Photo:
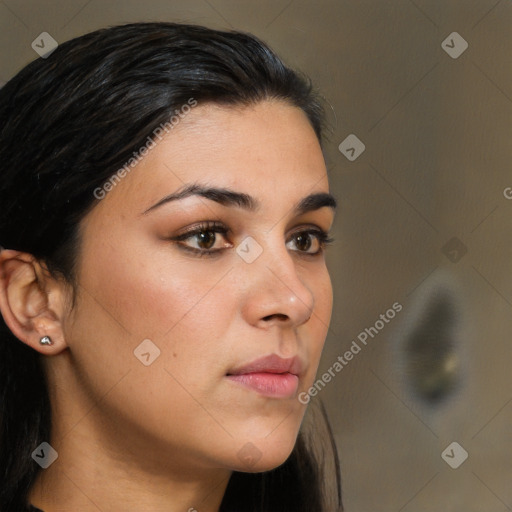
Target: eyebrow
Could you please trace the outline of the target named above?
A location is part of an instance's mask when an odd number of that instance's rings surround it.
[[[199,196],[216,202],[224,206],[241,208],[248,211],[257,211],[260,207],[260,202],[256,199],[248,194],[239,192],[226,188],[220,188],[200,185],[198,184],[190,184],[184,186],[176,192],[166,196],[143,212],[144,215],[168,203],[181,200],[191,196]],[[337,207],[337,202],[335,198],[332,194],[322,192],[311,194],[303,198],[295,205],[294,210],[296,216],[325,207],[331,208],[334,211]]]

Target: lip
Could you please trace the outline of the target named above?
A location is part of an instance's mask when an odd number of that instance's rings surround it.
[[[276,398],[291,398],[296,394],[299,382],[299,377],[302,373],[303,369],[302,361],[298,357],[294,357],[285,359],[275,354],[272,354],[235,368],[229,371],[226,376],[229,380],[242,386],[253,390],[264,396]]]

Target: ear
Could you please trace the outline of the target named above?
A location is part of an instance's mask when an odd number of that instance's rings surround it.
[[[55,355],[67,347],[63,330],[63,322],[68,308],[66,299],[69,292],[69,285],[51,276],[47,268],[39,263],[32,255],[26,253],[4,249],[0,253],[0,310],[7,326],[17,338],[39,352],[46,355]],[[40,345],[40,339],[45,336],[49,336],[52,341],[51,345]]]

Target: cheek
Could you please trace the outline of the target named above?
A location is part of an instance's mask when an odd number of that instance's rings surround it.
[[[216,318],[216,309],[220,310],[228,306],[228,301],[218,288],[225,269],[200,261],[195,261],[191,258],[179,257],[164,248],[155,251],[133,250],[131,256],[129,247],[124,247],[122,251],[109,251],[95,261],[101,261],[101,266],[92,261],[89,267],[84,269],[83,285],[98,302],[100,316],[108,315],[136,338],[164,338],[180,324],[189,323],[191,317],[204,321]]]
[[[325,266],[320,273],[315,275],[311,290],[315,298],[315,307],[312,315],[308,323],[308,327],[307,331],[309,335],[308,355],[311,362],[311,366],[306,376],[305,381],[308,387],[314,379],[319,363],[329,329],[333,303],[333,292],[330,277]]]
[[[333,300],[333,290],[329,272],[328,272],[327,267],[324,266],[321,273],[315,281],[315,288],[314,290],[317,315],[324,325],[326,332],[330,322],[332,312]]]
[[[314,267],[299,268],[299,272],[302,276],[302,280],[310,291],[314,299],[314,307],[312,315],[307,325],[313,330],[315,339],[325,338],[328,330],[331,318],[333,302],[333,290],[329,272],[324,262],[319,261]]]
[[[180,374],[187,372],[196,375],[213,349],[229,322],[234,318],[236,302],[232,296],[235,291],[226,287],[230,281],[225,269],[207,262],[173,257],[165,249],[148,251],[135,242],[131,245],[125,241],[125,245],[99,242],[83,253],[78,299],[73,321],[67,334],[73,354],[82,367],[81,371],[102,382],[106,388],[118,379],[132,367],[138,368],[142,364],[134,357],[134,350],[146,339],[151,340],[161,352],[157,362],[163,367],[179,367]],[[213,352],[211,358],[218,361]]]
[[[183,424],[189,425],[188,436],[192,425],[203,424],[205,429],[218,427],[213,419],[199,404],[210,404],[220,379],[225,373],[229,342],[227,332],[237,315],[236,285],[225,271],[215,272],[212,266],[199,263],[178,266],[163,263],[156,258],[149,264],[126,258],[112,265],[107,257],[100,259],[103,265],[91,265],[83,269],[75,315],[68,334],[79,380],[93,397],[106,397],[103,405],[110,413],[115,411],[120,422],[141,423],[141,428],[149,428],[157,438],[184,437]],[[134,351],[144,339],[149,339],[161,352],[150,366],[145,366],[134,356]]]

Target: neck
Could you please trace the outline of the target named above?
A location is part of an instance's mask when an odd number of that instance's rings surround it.
[[[30,492],[29,503],[45,512],[61,512],[78,509],[82,512],[96,512],[106,510],[113,512],[124,512],[128,510],[142,510],[150,512],[218,512],[231,473],[224,470],[196,470],[183,468],[180,472],[172,464],[164,470],[148,462],[136,464],[135,460],[123,459],[111,452],[94,448],[92,443],[78,435],[73,435],[67,443],[55,444],[60,457],[47,469],[41,470]]]

